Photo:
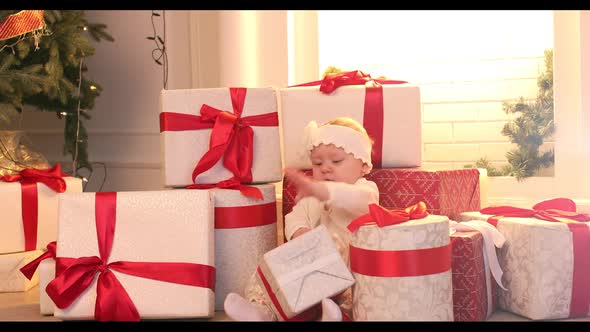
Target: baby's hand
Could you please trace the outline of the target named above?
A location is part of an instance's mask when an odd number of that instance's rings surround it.
[[[296,169],[290,168],[285,168],[285,174],[288,179],[288,181],[294,185],[297,191],[296,202],[300,199],[308,196],[312,196],[317,198],[322,201],[327,200],[329,196],[328,190],[324,184],[320,182],[316,181],[311,178],[307,176],[302,172]]]

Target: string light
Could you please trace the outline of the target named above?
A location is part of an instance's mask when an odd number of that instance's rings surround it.
[[[90,90],[94,90],[92,91],[97,90],[97,87],[95,85],[91,85],[90,88]]]
[[[156,48],[152,50],[152,57],[155,62],[163,67],[163,85],[164,89],[167,89],[168,75],[168,62],[166,49],[165,45],[166,31],[165,10],[162,11],[162,15],[152,10],[151,20],[153,29],[153,36],[148,36],[147,39],[155,42]],[[157,34],[156,27],[154,21],[154,17],[162,17],[163,25],[163,30],[164,38],[163,38]]]

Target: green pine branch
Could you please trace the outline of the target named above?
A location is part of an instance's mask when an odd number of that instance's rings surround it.
[[[22,110],[24,105],[28,105],[41,112],[53,112],[57,117],[64,118],[64,155],[69,154],[74,160],[76,137],[78,100],[80,98],[81,117],[85,120],[91,119],[89,112],[95,105],[95,99],[104,91],[100,84],[86,76],[88,69],[85,64],[85,59],[95,54],[94,42],[107,41],[114,41],[113,37],[106,31],[107,25],[100,23],[87,22],[85,12],[77,10],[45,10],[44,17],[49,34],[41,37],[39,41],[39,49],[35,50],[33,38],[23,39],[11,48],[7,46],[0,54],[0,126],[7,127]],[[78,149],[78,169],[85,168],[92,169],[88,159],[88,139],[84,121],[80,121]],[[0,10],[0,22],[18,10]],[[13,44],[18,38],[0,41],[0,47]],[[79,83],[81,60],[82,62],[82,79]],[[78,84],[80,87],[80,95],[78,99]]]

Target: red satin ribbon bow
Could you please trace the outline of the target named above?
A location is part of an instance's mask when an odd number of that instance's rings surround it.
[[[561,221],[555,218],[565,218],[581,222],[590,221],[590,215],[585,213],[576,213],[576,204],[571,199],[563,198],[554,199],[543,201],[534,205],[532,209],[528,209],[509,206],[499,206],[487,207],[480,210],[480,213],[485,214],[490,214],[495,215],[487,220],[496,227],[498,219],[505,217],[530,217],[555,222],[559,222]]]
[[[352,85],[365,85],[365,95],[363,119],[363,126],[367,131],[368,134],[374,141],[372,149],[372,161],[374,168],[381,168],[382,162],[383,138],[383,124],[384,118],[383,93],[382,84],[403,84],[409,82],[394,80],[383,80],[371,78],[369,74],[366,74],[358,70],[345,72],[326,75],[323,80],[296,85],[294,87],[309,86],[315,86],[319,85],[322,93],[329,94],[341,86]]]
[[[590,228],[584,222],[590,221],[590,215],[585,213],[576,213],[576,205],[573,200],[565,198],[557,198],[536,203],[532,209],[528,209],[506,206],[489,207],[479,210],[483,214],[490,214],[494,215],[486,220],[492,225],[497,226],[498,220],[505,217],[510,217],[535,218],[553,222],[566,222],[569,229],[572,234],[573,250],[573,267],[572,288],[569,317],[574,317],[587,316],[590,303],[590,264],[588,264],[588,253],[590,253]]]
[[[169,112],[161,112],[160,117],[160,131],[175,131],[213,128],[210,139],[209,149],[201,158],[194,169],[192,175],[194,184],[198,176],[211,168],[223,157],[223,165],[235,176],[225,181],[229,183],[247,183],[252,182],[252,175],[251,170],[253,159],[253,130],[251,126],[278,126],[278,116],[277,112],[242,117],[247,88],[230,88],[230,94],[233,112],[226,111],[217,109],[205,104],[201,107],[199,116]],[[257,197],[262,195],[256,187],[250,190],[240,191],[247,196]],[[227,189],[235,189],[235,185]]]
[[[9,182],[34,183],[41,182],[54,191],[60,193],[66,192],[66,184],[63,178],[68,175],[61,172],[61,165],[57,163],[54,167],[47,169],[38,169],[30,168],[24,169],[17,174],[7,175],[0,177],[0,181]]]
[[[123,287],[111,270],[135,276],[168,282],[198,287],[205,287],[214,290],[215,284],[215,268],[211,266],[191,263],[146,262],[119,261],[107,263],[111,251],[116,222],[116,192],[96,192],[95,210],[96,228],[100,257],[95,256],[74,258],[66,257],[56,257],[56,278],[51,281],[46,288],[46,292],[59,309],[63,309],[69,306],[91,285],[95,275],[99,272],[95,310],[95,319],[102,321],[139,321],[140,317],[136,307]]]
[[[68,175],[61,172],[61,165],[58,164],[53,167],[48,169],[23,169],[20,173],[11,175],[5,175],[0,177],[0,181],[9,182],[20,182],[21,188],[21,196],[22,206],[21,211],[22,215],[25,244],[25,251],[35,250],[37,246],[38,212],[38,200],[37,183],[41,182],[54,191],[58,193],[63,193],[66,189],[66,183],[63,177]]]
[[[56,241],[51,241],[46,247],[46,251],[35,259],[24,266],[20,270],[23,275],[28,279],[31,280],[39,265],[43,260],[50,258],[56,258]]]
[[[427,208],[424,202],[420,201],[419,203],[410,206],[403,209],[395,209],[389,210],[377,204],[369,204],[369,213],[354,219],[347,227],[351,232],[355,232],[360,226],[376,224],[381,227],[402,223],[412,219],[420,219],[428,216]]]

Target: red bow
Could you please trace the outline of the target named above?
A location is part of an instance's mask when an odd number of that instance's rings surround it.
[[[62,193],[66,190],[66,183],[63,177],[68,175],[61,172],[61,165],[57,164],[49,169],[36,169],[30,168],[22,170],[19,174],[0,176],[0,181],[11,182],[20,182],[21,188],[22,204],[21,215],[22,213],[23,228],[25,243],[25,251],[33,250],[37,248],[38,212],[38,200],[37,183],[40,182],[44,184],[55,192]]]
[[[501,206],[487,207],[480,210],[480,213],[485,214],[490,214],[495,215],[487,220],[496,227],[498,219],[505,217],[531,217],[548,221],[559,222],[558,218],[565,218],[577,221],[590,221],[590,215],[585,213],[576,213],[576,204],[571,199],[563,198],[557,198],[543,201],[534,205],[532,209],[528,209],[508,206]]]
[[[54,167],[47,169],[38,169],[30,168],[24,169],[17,174],[0,176],[0,181],[10,182],[33,183],[41,182],[54,191],[60,193],[66,192],[66,184],[63,177],[68,175],[61,172],[61,165],[57,163]]]
[[[351,232],[355,232],[360,226],[376,224],[379,227],[383,227],[402,223],[412,219],[420,219],[428,216],[427,208],[424,202],[420,201],[419,203],[410,206],[403,209],[387,209],[377,204],[369,204],[369,213],[354,219],[347,227]]]
[[[56,241],[51,241],[46,247],[46,251],[35,259],[24,266],[20,270],[23,275],[28,279],[31,280],[39,265],[43,260],[50,258],[56,258]]]
[[[211,168],[223,157],[223,165],[235,176],[225,181],[241,183],[247,183],[252,182],[251,168],[253,161],[253,130],[251,126],[278,126],[278,112],[242,117],[247,88],[230,88],[230,94],[232,103],[233,113],[217,109],[205,104],[200,109],[200,116],[167,112],[160,113],[160,131],[175,131],[213,128],[210,139],[209,149],[202,157],[194,169],[192,175],[194,184],[198,176]]]
[[[46,288],[46,292],[59,309],[63,309],[69,306],[91,285],[95,275],[99,272],[95,310],[95,319],[102,321],[140,321],[140,316],[132,300],[111,270],[115,270],[127,274],[162,281],[200,287],[207,287],[214,291],[215,283],[215,268],[208,265],[189,263],[146,262],[119,261],[107,263],[111,251],[116,222],[116,192],[96,192],[95,213],[98,246],[100,257],[95,256],[74,258],[64,257],[56,257],[56,278],[51,281]]]

